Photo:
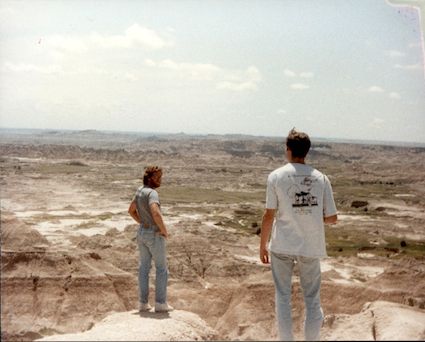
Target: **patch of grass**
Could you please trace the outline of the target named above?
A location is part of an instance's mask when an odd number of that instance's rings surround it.
[[[85,213],[81,213],[65,215],[59,215],[47,213],[43,213],[41,214],[36,214],[32,216],[31,215],[31,220],[38,222],[49,221],[55,221],[59,222],[60,220],[67,219],[82,219],[80,220],[88,219],[92,218],[92,216]]]
[[[410,241],[405,239],[394,237],[385,238],[386,243],[376,244],[372,244],[368,241],[373,240],[373,235],[368,234],[363,231],[358,231],[354,230],[348,231],[347,230],[341,231],[337,229],[327,229],[326,232],[327,252],[329,256],[335,257],[340,256],[355,256],[359,253],[369,253],[378,256],[401,256],[403,255],[418,258],[425,258],[425,241]],[[401,243],[402,240],[406,241],[406,246],[402,248]]]
[[[191,206],[184,206],[176,204],[172,204],[172,210],[175,212],[181,213],[196,214],[202,214],[206,215],[211,213],[211,212],[215,210],[216,209],[212,206],[206,206],[208,205],[200,206],[195,205]],[[169,203],[165,200],[162,199],[162,196],[160,196],[162,201],[168,206]]]
[[[76,166],[86,167],[89,166],[85,163],[79,160],[72,160],[68,162],[67,165]]]
[[[333,256],[355,256],[359,251],[363,251],[371,249],[376,246],[370,244],[370,237],[364,231],[360,231],[353,229],[328,228],[325,229],[325,233],[327,248],[328,255]]]
[[[92,220],[89,221],[83,222],[77,225],[76,228],[81,229],[91,228],[97,224]]]
[[[252,192],[232,191],[226,191],[219,189],[213,189],[182,186],[180,186],[164,186],[159,189],[160,199],[168,204],[191,203],[200,204],[200,203],[223,204],[247,203],[261,201],[265,199],[265,190]]]
[[[86,167],[81,167],[83,166],[66,163],[42,163],[38,165],[37,171],[44,175],[49,174],[66,174],[81,173],[83,168],[85,173],[87,171]]]
[[[98,219],[103,220],[101,221],[107,220],[112,218],[114,214],[110,212],[105,212],[107,213],[103,213],[97,216]]]
[[[383,184],[360,184],[357,182],[351,182],[345,179],[344,180],[338,181],[333,184],[333,190],[340,196],[344,198],[359,199],[367,199],[373,197],[373,199],[387,199],[389,195],[391,196],[397,193],[405,191],[405,187],[401,186],[394,186]],[[353,198],[353,194],[355,194],[355,198]]]
[[[252,227],[250,222],[248,221],[239,220],[235,219],[223,219],[225,220],[220,220],[222,226],[235,229],[238,233],[245,234],[253,234],[256,232],[256,228]]]
[[[414,257],[425,257],[425,241],[409,241],[409,239],[392,237],[392,238],[386,238],[387,244],[383,245],[379,252],[382,256],[392,252],[390,251],[396,249],[402,254]],[[401,241],[406,241],[406,246],[401,246]]]

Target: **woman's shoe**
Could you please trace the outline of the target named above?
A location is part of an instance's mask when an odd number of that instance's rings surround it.
[[[172,311],[175,309],[167,303],[155,303],[155,312],[167,312]]]
[[[146,312],[151,310],[152,308],[152,306],[148,303],[140,303],[139,306],[139,312]]]

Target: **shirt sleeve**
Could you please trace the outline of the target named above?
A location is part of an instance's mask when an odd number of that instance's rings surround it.
[[[160,205],[159,196],[156,190],[153,190],[149,195],[149,202],[148,200],[149,206],[154,203],[156,203]]]
[[[267,181],[266,200],[266,209],[277,209],[278,205],[278,201],[277,194],[276,194],[274,181],[275,177],[274,178],[272,173],[268,177]]]
[[[336,206],[334,200],[332,188],[331,184],[327,176],[324,176],[324,190],[323,207],[323,211],[324,217],[327,217],[332,216],[337,214],[337,211]]]
[[[137,199],[140,195],[140,188],[138,188],[135,193],[132,200],[134,201],[137,200]]]

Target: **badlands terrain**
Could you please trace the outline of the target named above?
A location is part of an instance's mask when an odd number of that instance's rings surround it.
[[[274,289],[270,267],[259,262],[259,229],[265,201],[265,186],[268,173],[285,163],[283,139],[234,135],[218,136],[158,135],[85,131],[48,131],[0,130],[1,221],[1,340],[227,340],[276,340]],[[307,161],[328,175],[332,183],[340,221],[326,228],[328,257],[322,261],[322,303],[326,317],[322,331],[322,340],[425,340],[425,146],[338,142],[313,139],[313,146]],[[128,205],[141,181],[144,166],[153,164],[163,166],[163,184],[159,190],[164,217],[170,233],[168,242],[169,278],[169,302],[177,309],[169,314],[137,313],[137,277],[138,255],[135,240],[137,226],[127,214]],[[297,276],[293,282],[293,310],[295,337],[302,340],[303,301]]]

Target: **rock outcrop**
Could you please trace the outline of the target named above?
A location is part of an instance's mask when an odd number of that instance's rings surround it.
[[[72,334],[54,335],[42,338],[36,341],[188,341],[209,340],[214,339],[215,332],[197,315],[186,311],[177,310],[169,313],[159,313],[149,312],[140,314],[136,311],[114,313],[108,316],[91,329],[81,333]]]
[[[360,313],[353,315],[336,315],[326,317],[324,331],[320,337],[324,340],[343,341],[354,340],[374,340],[385,341],[390,340],[394,341],[399,340],[412,341],[425,339],[425,311],[401,304],[383,301],[377,301],[370,303],[366,303]]]

